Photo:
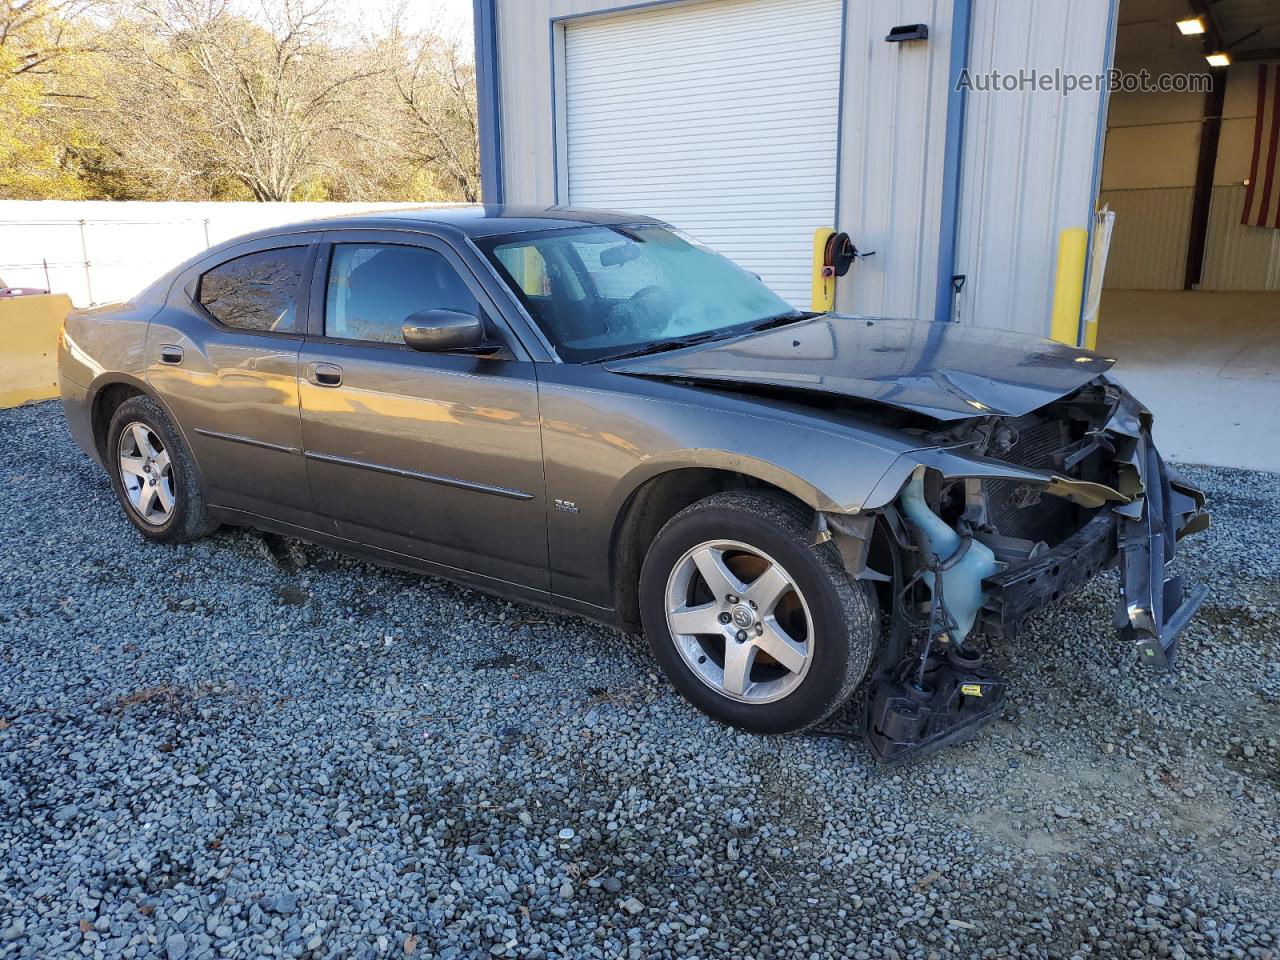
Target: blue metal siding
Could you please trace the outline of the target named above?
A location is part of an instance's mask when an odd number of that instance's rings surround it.
[[[963,143],[966,91],[958,85],[961,73],[968,64],[972,6],[972,0],[955,0],[953,11],[948,96],[944,153],[944,176],[942,192],[937,285],[934,308],[934,320],[949,321],[953,319],[953,291],[959,210],[959,189],[963,155]]]
[[[504,202],[504,175],[502,159],[501,94],[499,78],[499,56],[497,30],[496,0],[473,0],[476,75],[481,185],[484,202],[497,204]]]

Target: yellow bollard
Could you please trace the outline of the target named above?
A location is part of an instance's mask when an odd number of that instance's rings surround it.
[[[530,245],[524,248],[521,276],[517,280],[518,284],[525,293],[540,296],[547,293],[541,255],[534,246]]]
[[[823,227],[814,231],[812,270],[812,311],[820,313],[831,311],[834,307],[835,285],[835,276],[823,277],[823,269],[825,248],[827,241],[835,232],[833,228]]]
[[[72,305],[69,297],[61,294],[16,297],[0,300],[0,408],[15,406],[58,396],[57,371],[58,340],[62,324]]]
[[[1088,233],[1084,227],[1072,227],[1062,231],[1059,244],[1050,333],[1051,339],[1076,347],[1079,341]]]

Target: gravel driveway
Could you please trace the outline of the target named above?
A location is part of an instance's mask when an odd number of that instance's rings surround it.
[[[757,737],[719,727],[693,711],[658,676],[640,639],[253,532],[230,530],[179,549],[145,544],[122,517],[104,478],[71,443],[56,403],[0,412],[0,957],[720,957],[1280,957],[1280,476],[1216,469],[1187,469],[1207,490],[1216,527],[1190,543],[1179,567],[1215,586],[1171,676],[1140,671],[1110,631],[1111,575],[1041,620],[1033,636],[995,651],[1013,679],[1008,713],[976,740],[896,771],[875,767],[860,744],[809,737]]]

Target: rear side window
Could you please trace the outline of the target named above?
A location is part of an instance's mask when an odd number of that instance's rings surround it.
[[[294,332],[299,330],[296,306],[297,296],[307,248],[302,245],[252,253],[226,262],[203,274],[200,281],[198,299],[205,309],[221,323],[234,328],[257,331]]]
[[[325,320],[325,336],[345,339],[402,344],[401,326],[410,315],[428,309],[449,309],[481,316],[480,307],[464,281],[443,255],[421,247],[378,244],[336,244],[333,249],[328,279]]]

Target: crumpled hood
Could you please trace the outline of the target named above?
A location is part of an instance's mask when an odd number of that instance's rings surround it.
[[[1020,416],[1074,391],[1110,368],[1114,359],[1047,340],[1007,331],[948,323],[824,314],[815,318],[729,340],[696,345],[666,353],[605,363],[606,369],[625,374],[716,383],[771,386],[867,400],[921,413],[943,421],[990,414]]]

